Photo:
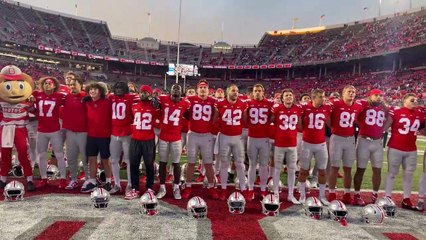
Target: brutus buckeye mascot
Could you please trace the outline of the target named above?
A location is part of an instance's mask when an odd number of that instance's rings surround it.
[[[31,77],[23,72],[17,67],[12,65],[8,65],[1,70],[0,75],[0,113],[4,116],[0,123],[1,153],[2,159],[0,167],[0,190],[5,187],[8,174],[11,167],[12,153],[13,145],[16,148],[19,161],[24,171],[24,175],[27,180],[27,191],[34,191],[35,187],[33,181],[32,170],[29,158],[28,157],[27,134],[27,130],[26,126],[29,119],[28,112],[32,105],[33,104],[26,100],[31,96],[34,88],[34,83]]]

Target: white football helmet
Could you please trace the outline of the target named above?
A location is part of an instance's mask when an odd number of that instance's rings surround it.
[[[320,200],[316,197],[310,197],[306,199],[304,206],[305,211],[305,215],[317,220],[321,219],[321,218],[323,214],[323,205]]]
[[[239,183],[239,179],[237,176],[235,179],[235,188],[236,190],[240,190],[241,188],[240,181]],[[246,176],[245,179],[246,185],[248,181],[248,179]]]
[[[383,224],[385,217],[385,212],[381,207],[376,204],[369,204],[362,209],[362,221],[371,224]]]
[[[158,206],[158,200],[155,195],[152,191],[146,191],[141,197],[139,202],[140,206],[140,213],[143,214],[147,215],[152,216],[156,215],[158,212],[157,208]]]
[[[329,204],[328,208],[329,216],[334,220],[340,222],[343,226],[347,226],[347,221],[346,221],[348,214],[347,208],[343,202],[339,200],[334,200]]]
[[[59,170],[57,166],[52,164],[48,164],[47,169],[47,176],[49,180],[56,180],[59,176],[60,175]]]
[[[234,192],[229,196],[227,201],[229,210],[230,213],[235,214],[243,214],[245,210],[246,201],[243,195],[239,192]]]
[[[188,216],[198,219],[202,219],[207,218],[207,204],[201,197],[195,196],[189,200],[187,204],[187,208]]]
[[[110,193],[106,190],[103,188],[96,188],[91,194],[91,200],[95,208],[105,208],[107,207],[110,200]]]
[[[14,201],[23,200],[24,198],[23,199],[25,192],[24,186],[21,182],[14,180],[10,182],[5,186],[3,194],[4,194],[6,200],[9,201]]]
[[[265,196],[261,202],[262,206],[262,213],[267,216],[275,216],[279,215],[280,205],[279,197],[273,194],[269,194]]]
[[[273,179],[270,179],[267,184],[268,187],[268,191],[272,193],[274,192],[274,186]],[[281,180],[279,180],[279,185],[278,190],[280,194],[282,190],[282,187],[283,185]]]
[[[393,200],[389,197],[385,196],[378,199],[377,199],[375,204],[382,208],[385,212],[387,217],[396,217],[397,209],[396,205]]]

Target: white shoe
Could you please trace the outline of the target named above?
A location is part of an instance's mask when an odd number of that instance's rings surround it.
[[[119,193],[122,191],[121,187],[117,185],[113,185],[115,186],[111,189],[110,194],[114,194]]]
[[[182,199],[180,191],[180,190],[179,186],[177,189],[176,187],[173,191],[174,198],[178,200]]]
[[[290,196],[286,199],[290,202],[291,202],[296,205],[300,205],[301,204],[294,196]]]
[[[321,198],[320,199],[321,203],[325,206],[327,206],[331,203],[324,197],[323,197]]]
[[[160,199],[163,198],[166,194],[166,189],[161,187],[160,187],[159,191],[156,196],[159,200]]]
[[[306,195],[300,195],[299,202],[301,204],[305,204],[306,199]]]

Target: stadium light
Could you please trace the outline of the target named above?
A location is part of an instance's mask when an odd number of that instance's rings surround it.
[[[176,68],[177,70],[179,69],[180,51],[180,36],[181,18],[181,14],[182,0],[180,0],[179,3],[179,12],[178,29],[178,35],[177,44],[178,42],[177,51],[177,55]],[[180,71],[176,71],[176,84],[178,83],[179,79],[179,72]]]
[[[379,0],[379,18],[381,15],[381,10],[382,0]]]

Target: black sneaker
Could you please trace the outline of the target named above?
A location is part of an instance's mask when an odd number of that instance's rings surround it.
[[[87,184],[85,185],[87,186],[82,187],[81,192],[86,193],[92,192],[92,191],[98,186],[90,182]]]
[[[28,181],[27,184],[27,190],[31,192],[31,191],[35,191],[35,186],[33,182],[34,181]]]
[[[110,182],[109,182],[105,183],[106,184],[102,187],[109,192],[111,191],[112,187]]]
[[[4,182],[0,180],[0,189],[4,189],[6,185],[6,182]]]

